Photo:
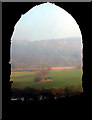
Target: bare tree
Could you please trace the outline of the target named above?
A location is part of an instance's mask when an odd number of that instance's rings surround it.
[[[76,68],[79,69],[83,68],[82,67],[81,62],[80,62],[76,64]]]
[[[47,80],[48,76],[47,78],[47,74],[50,72],[51,68],[51,67],[47,65],[41,65],[39,68],[39,72],[37,73],[36,74],[34,78],[34,81],[37,82]]]
[[[35,82],[37,82],[41,81],[41,74],[40,73],[36,73],[34,79]]]
[[[44,66],[40,67],[40,72],[42,77],[42,81],[47,80],[47,75],[50,71],[51,70],[51,66],[47,65],[42,65]]]

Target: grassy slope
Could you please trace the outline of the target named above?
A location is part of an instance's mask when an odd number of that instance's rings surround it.
[[[45,87],[43,88],[64,88],[68,86],[78,87],[76,88],[81,89],[82,89],[82,83],[81,79],[82,75],[82,71],[78,69],[74,69],[76,70],[69,70],[55,71],[51,71],[53,72],[49,73],[48,77],[49,75],[53,81],[36,82],[34,82],[34,77],[35,73],[31,72],[24,72],[14,73],[14,71],[11,75],[11,80],[15,81],[14,82],[13,86],[11,87],[15,88],[19,88],[22,89],[26,87],[37,88],[41,89],[41,88]]]

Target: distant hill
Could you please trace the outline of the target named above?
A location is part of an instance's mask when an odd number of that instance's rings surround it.
[[[38,66],[43,65],[60,66],[74,66],[79,63],[81,62],[81,52],[82,54],[81,45],[81,39],[79,38],[67,38],[65,39],[60,39],[46,40],[36,41],[20,40],[13,40],[11,46],[12,50],[11,55],[11,61],[12,69],[21,68],[26,69],[24,68],[36,67],[40,67]]]

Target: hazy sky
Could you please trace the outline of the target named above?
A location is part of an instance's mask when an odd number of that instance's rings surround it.
[[[22,15],[18,22],[16,23],[14,33],[13,31],[13,35],[11,39],[26,40],[32,40],[30,41],[39,40],[55,39],[57,38],[74,37],[81,37],[81,33],[78,25],[72,16],[63,9],[59,7],[54,4],[50,3],[45,3],[34,7],[27,12],[26,14]]]

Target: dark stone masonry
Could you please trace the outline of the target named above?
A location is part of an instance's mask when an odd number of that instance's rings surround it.
[[[35,2],[33,3],[3,3],[2,6],[3,11],[2,16],[2,24],[3,22],[2,29],[3,36],[2,45],[3,52],[2,56],[3,66],[2,64],[3,76],[2,74],[3,80],[3,116],[2,114],[3,120],[13,120],[13,118],[17,120],[18,119],[23,117],[23,116],[27,117],[24,119],[28,120],[30,118],[26,118],[29,117],[33,119],[33,120],[37,117],[38,118],[45,118],[45,115],[47,119],[48,118],[47,116],[54,118],[55,114],[57,114],[57,118],[63,115],[61,114],[64,113],[69,113],[71,108],[73,112],[78,109],[78,113],[74,112],[77,114],[78,114],[83,111],[86,111],[89,103],[89,95],[90,97],[89,90],[89,80],[90,78],[88,76],[88,64],[89,60],[88,51],[89,51],[88,44],[90,42],[89,33],[89,25],[88,25],[90,18],[90,13],[91,7],[90,3],[54,3],[57,5],[61,7],[71,14],[77,22],[80,28],[82,34],[83,42],[83,75],[82,79],[83,93],[79,96],[73,96],[68,98],[61,99],[55,102],[52,99],[48,101],[50,102],[29,102],[20,102],[22,101],[12,102],[10,101],[11,95],[11,84],[10,79],[11,65],[9,64],[10,58],[10,50],[11,40],[10,40],[14,30],[14,27],[17,22],[20,18],[22,14],[24,14],[29,10],[36,5],[38,5],[42,3]]]

